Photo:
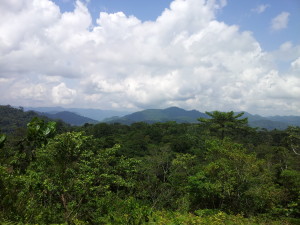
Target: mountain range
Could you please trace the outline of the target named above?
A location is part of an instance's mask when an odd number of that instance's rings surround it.
[[[35,117],[39,117],[43,119],[43,120],[47,122],[51,121],[51,119],[37,112],[31,111],[24,112],[23,108],[21,107],[19,108],[13,107],[9,105],[0,105],[0,133],[4,133],[9,134],[16,132],[23,132],[22,129],[26,128],[27,124]],[[61,127],[68,127],[71,125],[66,124],[64,122],[60,123]]]
[[[42,112],[43,115],[53,119],[60,119],[72,125],[82,125],[85,123],[91,123],[93,124],[98,122],[113,123],[120,123],[129,125],[136,122],[154,123],[159,122],[176,121],[178,123],[197,123],[199,118],[208,118],[209,116],[205,113],[194,110],[186,110],[176,107],[172,107],[164,109],[148,109],[141,111],[132,113],[120,111],[93,109],[68,108],[56,107],[50,107],[34,108],[24,108],[26,111],[31,110],[38,112]],[[265,117],[258,115],[254,115],[244,111],[243,117],[248,117],[249,126],[253,127],[264,128],[270,130],[277,129],[281,130],[285,129],[289,126],[300,126],[300,116],[271,116]]]
[[[115,116],[121,117],[126,115],[130,112],[122,111],[107,110],[84,108],[73,108],[53,107],[24,107],[25,112],[26,111],[33,111],[54,114],[61,112],[71,112],[76,114],[80,116],[86,117],[92,119],[96,121],[101,121],[106,118],[110,117]]]
[[[95,124],[99,122],[99,121],[79,115],[75,113],[67,111],[64,111],[60,112],[52,113],[36,112],[40,115],[48,117],[48,118],[56,120],[59,119],[71,125],[80,126],[86,123],[93,124]]]
[[[122,117],[116,117],[108,118],[103,121],[109,123],[114,123],[131,124],[135,122],[145,122],[150,123],[171,121],[175,121],[179,123],[197,123],[199,118],[210,118],[207,114],[194,110],[189,111],[176,107],[172,107],[165,109],[149,109],[138,112],[133,113]],[[248,117],[249,126],[253,127],[264,128],[269,130],[278,129],[282,130],[287,128],[289,126],[300,126],[300,116],[278,116],[264,117],[259,115],[255,115],[245,112],[244,113],[243,118]]]
[[[176,107],[169,107],[171,108],[163,109],[149,109],[137,112],[121,117],[114,117],[105,119],[103,122],[114,123],[116,122],[126,124],[131,124],[137,122],[142,122],[153,123],[160,122],[175,121],[179,123],[193,123],[197,122],[197,118],[204,117],[204,118],[208,118],[208,116],[204,113],[194,110],[189,111]]]

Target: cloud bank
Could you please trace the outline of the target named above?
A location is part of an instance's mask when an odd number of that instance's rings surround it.
[[[154,21],[143,22],[133,16],[128,16],[121,12],[111,14],[100,12],[96,24],[92,24],[92,18],[85,4],[77,0],[74,12],[61,13],[59,7],[49,0],[1,0],[0,6],[0,83],[1,103],[16,105],[44,106],[57,105],[110,109],[114,108],[131,110],[176,106],[203,111],[218,110],[242,110],[264,114],[300,114],[300,97],[299,58],[300,52],[299,47],[282,48],[275,53],[264,52],[253,36],[251,32],[241,32],[237,26],[230,26],[217,20],[216,14],[226,5],[226,1],[210,0],[176,0]],[[275,62],[278,57],[293,49],[295,57],[290,57],[290,68],[285,72],[279,72]]]

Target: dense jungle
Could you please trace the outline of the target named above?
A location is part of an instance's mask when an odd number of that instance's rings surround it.
[[[199,118],[199,123],[182,123],[170,122],[149,124],[140,122],[129,125],[101,123],[78,126],[71,126],[62,122],[38,117],[33,113],[7,106],[2,108],[0,146],[0,224],[163,224],[300,224],[300,127],[290,127],[284,130],[268,130],[248,127],[247,118],[241,118],[242,113],[237,115],[232,112],[207,112],[208,118]]]

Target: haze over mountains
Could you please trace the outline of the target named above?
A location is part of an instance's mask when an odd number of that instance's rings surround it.
[[[137,122],[142,122],[153,123],[160,122],[175,121],[178,123],[194,123],[198,122],[197,119],[201,117],[205,118],[209,117],[204,112],[200,112],[196,110],[186,110],[176,107],[172,107],[165,109],[149,109],[137,112],[131,113],[120,111],[93,109],[70,108],[54,107],[48,107],[34,108],[25,108],[26,111],[31,110],[44,113],[42,114],[53,119],[60,119],[72,125],[82,125],[85,123],[95,123],[99,122],[114,123],[131,124]],[[244,117],[248,117],[248,122],[251,127],[255,127],[264,128],[269,130],[278,129],[285,129],[289,126],[300,126],[300,116],[276,116],[264,117],[259,115],[255,115],[245,112]]]
[[[71,112],[76,114],[80,116],[86,117],[93,120],[97,121],[101,121],[109,117],[116,116],[123,116],[129,114],[129,112],[121,111],[106,110],[96,109],[73,108],[53,107],[24,107],[25,112],[26,111],[30,111],[30,110],[38,112],[46,113],[54,115],[60,112]]]
[[[99,121],[91,119],[92,118],[85,117],[72,112],[66,111],[61,111],[63,112],[49,113],[44,113],[38,112],[39,115],[45,116],[51,119],[59,119],[71,125],[80,126],[86,123],[93,124],[95,124],[99,122]]]
[[[30,107],[24,107],[25,112],[26,111],[33,111],[37,113],[42,116],[45,116],[51,119],[59,119],[71,125],[80,126],[85,124],[86,123],[94,124],[99,122],[108,117],[112,116],[122,116],[128,114],[124,112],[122,112],[109,110],[91,109],[70,108],[56,107],[36,107],[38,108]]]

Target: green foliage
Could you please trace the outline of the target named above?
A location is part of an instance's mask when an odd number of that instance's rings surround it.
[[[11,134],[12,133],[19,127],[26,127],[26,124],[35,116],[37,116],[37,114],[33,112],[29,112],[25,113],[22,108],[17,109],[8,105],[6,106],[0,106],[0,115],[1,115],[0,119],[0,123],[1,131],[7,134]]]
[[[24,214],[26,223],[32,221],[36,223],[50,223],[51,219],[61,222],[65,221],[70,222],[78,218],[88,220],[92,216],[86,206],[97,208],[97,205],[87,204],[88,202],[112,192],[120,195],[124,192],[128,191],[134,184],[133,175],[136,170],[136,166],[140,161],[132,159],[127,159],[123,157],[116,157],[116,152],[120,149],[118,145],[108,149],[97,149],[97,141],[90,136],[85,136],[80,132],[69,132],[57,136],[50,140],[48,144],[37,150],[36,155],[36,160],[32,162],[26,173],[23,177],[23,180],[26,184],[19,196],[19,204],[24,203],[22,213]]]
[[[46,122],[38,117],[34,117],[27,125],[27,129],[26,136],[19,141],[17,145],[19,150],[11,154],[12,158],[11,162],[14,169],[20,169],[21,172],[24,173],[30,163],[36,159],[36,149],[46,145],[48,142],[48,140],[54,136],[56,132],[56,122]]]
[[[198,119],[202,124],[202,126],[207,127],[210,131],[211,132],[215,134],[222,139],[224,139],[226,135],[227,136],[231,135],[236,134],[242,130],[243,130],[243,128],[247,127],[248,122],[248,118],[238,119],[245,113],[240,113],[236,115],[235,116],[233,111],[229,112],[224,112],[214,111],[211,113],[212,112],[206,112],[206,114],[212,118],[208,118],[210,119],[202,118]]]
[[[281,206],[275,209],[274,212],[275,213],[283,214],[287,216],[300,217],[300,172],[295,170],[290,170],[286,169],[281,172],[280,176],[279,181],[282,185],[286,194],[286,198],[285,200],[287,204],[287,207],[283,207]]]
[[[29,144],[34,148],[40,147],[43,145],[47,144],[48,138],[50,138],[54,136],[56,129],[56,122],[52,121],[51,121],[47,123],[43,120],[37,117],[34,117],[27,125],[27,135],[26,140],[27,144]]]
[[[291,148],[296,155],[300,155],[300,127],[290,127],[287,129],[288,133],[288,141]]]
[[[203,166],[200,171],[193,176],[189,177],[190,190],[192,197],[194,208],[202,208],[221,209],[230,212],[250,214],[257,212],[265,212],[275,206],[278,202],[282,191],[272,181],[272,176],[268,171],[264,169],[266,165],[263,160],[258,160],[255,155],[247,154],[245,149],[241,145],[235,144],[229,141],[221,142],[216,140],[207,142],[206,160],[210,163]]]
[[[217,225],[221,225],[225,224],[232,225],[242,225],[240,224],[247,225],[283,225],[294,224],[289,222],[289,220],[285,219],[279,219],[273,220],[268,218],[260,217],[252,217],[248,218],[242,217],[244,216],[240,214],[234,215],[227,214],[224,212],[215,210],[215,211],[211,210],[207,211],[207,209],[205,212],[201,211],[197,211],[198,216],[191,213],[182,213],[171,211],[160,211],[154,212],[150,219],[149,224],[172,225],[194,225],[192,224],[199,225],[197,224],[210,225],[214,224]]]
[[[169,182],[171,165],[174,156],[169,147],[164,147],[160,148],[156,148],[151,150],[151,155],[145,157],[141,164],[139,172],[139,185],[137,188],[137,197],[147,199],[153,208],[154,207],[161,208],[170,205],[174,193]]]
[[[110,225],[119,224],[144,224],[148,222],[152,215],[152,211],[153,211],[150,207],[143,204],[138,200],[132,197],[126,198],[127,199],[122,199],[115,195],[111,193],[101,198],[97,198],[97,208],[94,208],[92,214],[93,218],[95,218],[94,223],[97,224],[112,224]]]
[[[33,111],[29,111],[25,112],[24,111],[22,107],[16,108],[9,105],[6,106],[0,105],[0,124],[1,132],[5,134],[10,137],[18,136],[20,132],[21,132],[25,129],[26,129],[28,123],[29,123],[36,117],[40,118],[41,119],[47,123],[48,122],[52,120],[48,118]],[[58,133],[65,132],[70,129],[69,125],[61,121],[57,121],[57,129]]]
[[[98,124],[72,128],[73,132],[67,132],[58,121],[58,127],[52,122],[46,122],[37,118],[28,123],[27,130],[0,137],[2,144],[0,154],[0,224],[160,224],[297,224],[299,215],[300,172],[299,157],[291,148],[298,149],[299,128],[290,128],[285,131],[273,131],[248,129],[245,119],[239,119],[241,114],[215,112],[210,114],[212,118],[206,120],[201,124],[178,124],[174,122],[150,124],[142,123],[135,123],[130,126],[118,124]]]
[[[6,140],[6,135],[2,134],[0,134],[0,149],[3,148],[4,144]]]

